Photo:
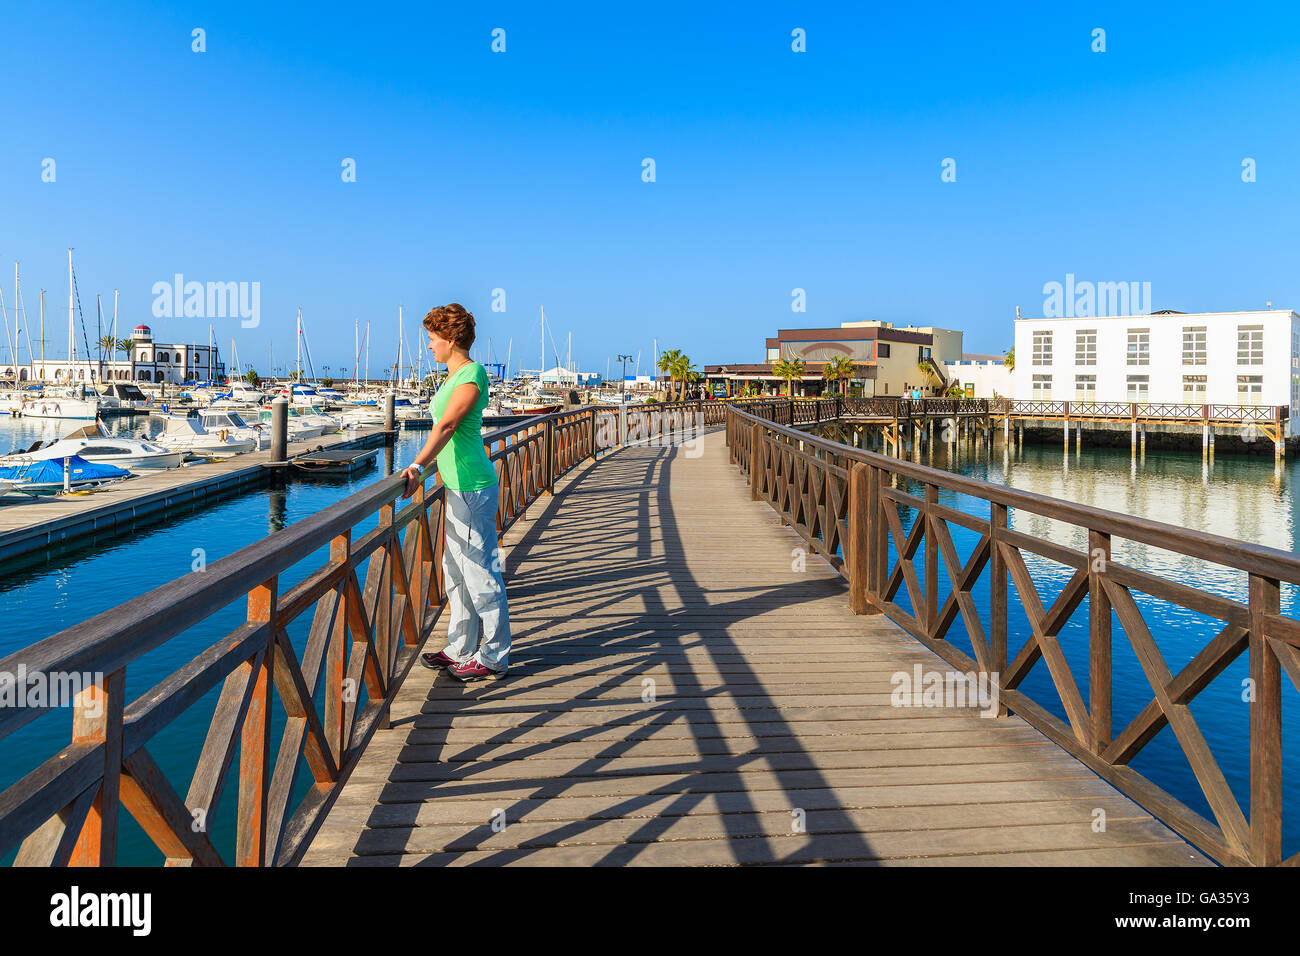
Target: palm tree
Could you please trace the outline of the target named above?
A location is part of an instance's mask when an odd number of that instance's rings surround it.
[[[918,362],[918,369],[931,380],[937,383],[941,381],[937,371],[930,358],[921,358]]]
[[[675,349],[662,352],[659,356],[657,368],[660,373],[670,376],[670,399],[672,391],[675,389],[676,380],[673,371],[673,365],[680,358],[683,353],[679,350]]]
[[[1014,372],[1015,362],[1015,350],[1013,346],[1012,348],[1008,350],[1004,358],[1004,366]]]
[[[792,380],[796,378],[802,379],[804,371],[804,363],[798,358],[777,362],[773,367],[774,373],[786,381],[787,393],[793,398]]]
[[[853,376],[856,367],[851,359],[846,356],[835,356],[826,362],[823,368],[823,376],[827,381],[832,382],[839,380],[843,383],[841,387],[841,394],[846,394],[847,380]]]
[[[690,375],[695,371],[692,366],[690,358],[680,353],[672,365],[671,370],[676,379],[681,381],[681,395],[679,401],[685,401],[686,386],[689,380]]]

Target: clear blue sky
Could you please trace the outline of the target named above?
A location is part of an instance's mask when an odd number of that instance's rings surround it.
[[[146,321],[166,340],[207,341],[207,320],[153,319],[151,285],[180,272],[193,281],[260,281],[262,322],[256,330],[218,319],[217,340],[265,373],[270,339],[279,363],[292,354],[295,308],[302,307],[317,366],[352,367],[353,320],[373,323],[372,374],[395,358],[397,304],[406,306],[408,336],[430,305],[456,299],[473,310],[497,351],[513,336],[515,364],[537,365],[539,304],[544,304],[561,349],[570,330],[581,367],[604,373],[607,356],[640,350],[646,372],[653,344],[684,349],[698,364],[763,360],[763,339],[778,329],[870,318],[965,329],[968,352],[998,352],[1009,346],[1015,305],[1041,315],[1045,281],[1151,281],[1155,309],[1300,308],[1295,209],[1300,193],[1300,88],[1294,79],[1300,24],[1295,5],[1100,4],[1065,12],[1048,5],[774,5],[634,4],[577,6],[203,3],[189,7],[130,1],[12,6],[5,10],[0,98],[0,278],[10,299],[13,259],[21,260],[25,298],[34,324],[37,289],[47,288],[48,348],[63,352],[66,334],[66,246],[72,245],[88,320],[95,294],[122,290],[122,328]],[[806,289],[807,313],[791,313],[792,288]],[[793,28],[806,29],[808,53],[790,51]],[[357,183],[341,182],[342,158],[357,160]],[[1256,159],[1258,182],[1241,182],[1242,158]],[[957,182],[940,182],[943,158],[957,160]],[[506,29],[507,53],[490,52],[494,27]],[[491,312],[491,289],[506,289],[507,312]],[[206,29],[206,53],[191,52],[192,28]],[[642,158],[656,160],[657,182],[641,182]],[[1093,28],[1106,29],[1106,53],[1091,52]],[[41,182],[43,158],[56,159],[56,183]]]

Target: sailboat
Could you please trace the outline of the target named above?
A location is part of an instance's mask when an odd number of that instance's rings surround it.
[[[83,419],[94,420],[98,417],[100,404],[92,385],[88,393],[85,385],[71,385],[76,365],[74,310],[74,288],[72,251],[69,247],[68,252],[69,284],[68,332],[68,347],[69,365],[64,387],[45,388],[45,395],[39,398],[24,400],[20,413],[25,417],[59,419]]]
[[[545,345],[546,339],[544,306],[541,310],[541,361],[536,382],[530,384],[519,394],[502,399],[502,409],[512,415],[539,415],[548,414],[561,410],[563,403],[549,400],[542,390],[542,375],[545,368]]]

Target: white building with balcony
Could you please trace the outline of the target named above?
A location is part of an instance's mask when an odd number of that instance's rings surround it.
[[[1290,411],[1290,434],[1295,434],[1300,400],[1300,316],[1290,310],[1203,313],[1157,312],[1153,314],[1063,318],[1015,319],[1014,397],[1019,400],[1154,404],[1286,406]]]

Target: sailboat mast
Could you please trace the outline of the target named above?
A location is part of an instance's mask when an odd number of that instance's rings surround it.
[[[302,354],[302,335],[301,308],[299,307],[297,311],[297,342],[296,365],[297,382],[302,382],[301,360]]]
[[[403,321],[402,306],[399,304],[399,346],[397,366],[395,371],[394,388],[399,387],[401,382],[402,366],[403,326]]]
[[[370,345],[370,322],[368,321],[367,325],[366,348],[366,369],[365,367],[367,384],[369,386],[369,367]]]
[[[112,361],[112,355],[115,355],[117,350],[117,334],[118,314],[119,290],[114,290],[114,304],[112,334],[113,339],[112,348],[112,352],[110,355],[110,361]]]
[[[19,264],[15,260],[15,277],[14,296],[15,322],[12,346],[14,369],[14,382],[16,388],[19,382],[18,353],[20,340],[19,325],[19,305],[20,297],[19,274]],[[7,322],[5,331],[8,332]]]
[[[73,377],[74,372],[75,352],[74,323],[74,305],[72,251],[69,247],[68,252],[69,278],[68,334],[69,380]]]
[[[541,350],[539,372],[537,385],[540,390],[542,383],[542,373],[544,369],[545,359],[545,328],[544,305],[540,307],[541,313]]]

